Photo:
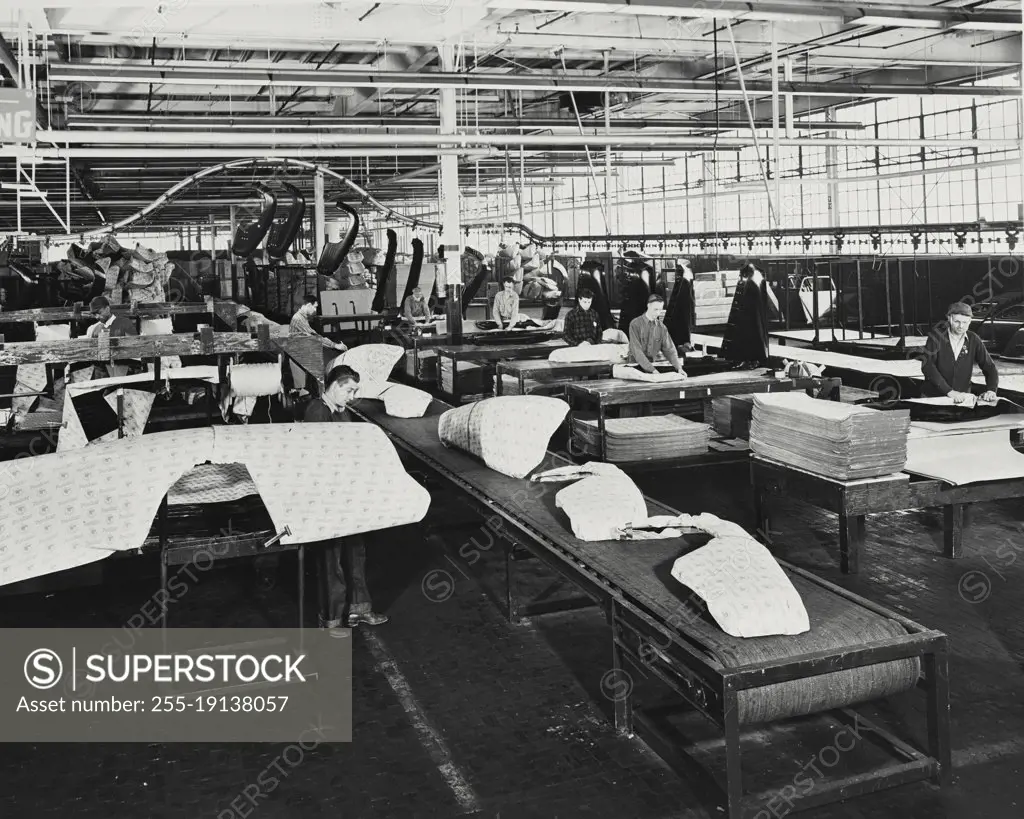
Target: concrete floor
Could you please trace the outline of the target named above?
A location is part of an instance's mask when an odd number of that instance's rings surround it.
[[[72,815],[78,819],[185,819],[362,817],[622,817],[651,819],[720,817],[705,797],[637,740],[615,735],[601,682],[611,663],[606,621],[596,608],[549,616],[510,626],[476,583],[414,527],[379,536],[371,552],[370,588],[393,621],[377,630],[357,632],[354,649],[354,741],[348,745],[322,745],[308,752],[250,812],[232,811],[231,802],[283,752],[277,745],[0,745],[0,816],[14,819]],[[936,512],[890,514],[870,518],[862,575],[852,579],[838,574],[836,519],[793,501],[778,507],[774,521],[780,556],[950,635],[954,758],[958,782],[945,790],[920,782],[808,813],[817,819],[944,817],[1007,819],[1024,815],[1024,620],[1021,616],[1024,550],[1019,503],[992,503],[976,508],[963,559],[954,563],[941,557],[941,515]],[[0,600],[0,626],[120,626],[154,590],[156,565],[147,558],[131,558],[109,565],[106,586]],[[249,565],[236,563],[208,573],[171,613],[178,626],[291,626],[295,602],[290,564],[283,563],[276,588],[257,590]],[[706,511],[747,523],[750,510],[745,465],[637,475],[644,491],[684,512]],[[780,786],[792,780],[791,757],[753,749],[745,770],[758,780],[769,773]],[[911,701],[900,698],[881,707],[915,731],[920,723]],[[467,514],[448,494],[438,494],[430,515],[445,522]],[[547,585],[547,575],[530,563],[522,584]],[[491,553],[487,581],[499,582],[499,556]],[[788,815],[784,804],[773,815]]]

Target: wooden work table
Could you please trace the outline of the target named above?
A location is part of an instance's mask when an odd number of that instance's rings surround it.
[[[519,380],[519,394],[525,394],[525,381],[532,380],[547,383],[569,382],[599,379],[611,379],[614,365],[611,361],[563,362],[536,360],[500,361],[497,366],[496,395],[503,395],[502,375],[508,375]],[[700,375],[719,370],[724,366],[720,359],[705,357],[685,359],[684,366],[689,375]]]
[[[868,514],[942,507],[944,512],[944,552],[947,558],[960,558],[962,554],[965,506],[976,502],[1024,497],[1024,478],[1004,480],[957,486],[903,472],[880,477],[846,481],[829,478],[752,454],[750,459],[751,481],[759,533],[770,544],[770,501],[773,496],[796,498],[822,509],[838,514],[840,563],[842,572],[854,574],[859,571],[861,553],[865,538],[865,519]]]
[[[456,403],[460,402],[462,397],[458,375],[458,362],[494,362],[502,360],[546,359],[552,351],[567,346],[560,338],[531,344],[467,344],[438,347],[437,354],[439,359],[437,373],[438,387],[441,392],[451,396]],[[452,370],[452,389],[450,394],[443,388],[441,359],[450,359]]]
[[[607,459],[606,423],[609,409],[630,406],[650,407],[692,400],[709,399],[717,396],[804,390],[815,396],[838,400],[840,383],[838,379],[816,378],[780,378],[752,373],[728,372],[695,377],[677,381],[653,383],[615,379],[571,383],[567,385],[567,396],[572,413],[596,407],[601,460]]]

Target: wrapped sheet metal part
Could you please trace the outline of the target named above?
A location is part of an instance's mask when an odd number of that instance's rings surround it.
[[[540,396],[503,396],[479,401],[473,404],[449,410],[440,417],[438,424],[438,436],[443,444],[476,455],[490,468],[511,477],[524,478],[543,461],[552,434],[561,424],[570,407],[562,400]]]
[[[852,480],[897,473],[903,470],[907,460],[907,439],[910,427],[909,411],[884,412],[836,402],[813,399],[801,393],[755,395],[750,437],[751,449],[755,454],[836,480]]]
[[[633,418],[605,419],[606,459],[611,462],[630,462],[685,458],[707,453],[711,429],[707,425],[672,415],[661,415]],[[578,413],[573,416],[572,431],[575,446],[594,455],[600,451],[600,434],[596,417]]]

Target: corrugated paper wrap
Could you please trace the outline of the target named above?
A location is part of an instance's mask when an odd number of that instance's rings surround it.
[[[585,541],[604,541],[618,539],[622,528],[631,521],[647,517],[647,508],[644,496],[629,476],[614,466],[614,471],[606,469],[602,473],[588,476],[573,485],[559,491],[555,497],[555,505],[568,515],[574,536]]]
[[[799,593],[768,550],[737,525],[709,514],[696,516],[680,515],[674,522],[684,528],[693,528],[713,535],[713,539],[703,546],[677,559],[672,567],[672,576],[695,593],[707,605],[709,613],[723,630],[732,636],[747,638],[801,634],[810,630],[809,617]]]
[[[351,349],[336,358],[331,365],[331,369],[341,364],[347,364],[360,375],[358,397],[375,399],[389,386],[388,380],[395,366],[405,353],[404,349],[396,345],[374,344],[366,344]]]
[[[604,344],[585,345],[556,349],[549,356],[549,361],[563,363],[601,362],[607,361],[615,364],[622,363],[627,359],[629,350],[628,344],[620,344],[602,343]]]
[[[288,524],[293,532],[283,543],[308,543],[418,522],[427,514],[430,495],[405,472],[395,449],[382,430],[372,424],[291,424],[248,427],[222,427],[151,434],[142,439],[117,441],[105,445],[0,463],[0,586],[97,561],[113,553],[141,547],[150,531],[163,496],[192,468],[205,462],[245,465],[278,531]]]
[[[542,462],[551,436],[563,421],[569,409],[568,404],[560,399],[540,396],[500,396],[449,410],[440,416],[438,430],[441,442],[480,457],[489,468],[515,478],[524,478]]]
[[[383,400],[387,414],[393,417],[406,418],[423,417],[432,400],[432,396],[427,392],[401,384],[390,384],[379,394],[379,398]]]

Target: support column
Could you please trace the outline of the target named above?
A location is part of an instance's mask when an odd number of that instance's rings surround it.
[[[839,210],[839,188],[838,183],[834,181],[838,176],[838,148],[834,145],[825,147],[826,173],[829,179],[828,190],[828,201],[829,227],[836,228],[841,225],[841,214]],[[835,108],[829,107],[825,112],[827,121],[834,122],[836,118]],[[828,131],[828,139],[838,138],[840,134],[836,131]]]
[[[702,165],[705,195],[702,200],[703,206],[704,232],[711,233],[715,232],[717,227],[716,212],[716,205],[718,189],[716,174],[715,154],[706,152],[702,154]]]
[[[771,61],[772,105],[773,139],[774,140],[772,169],[774,185],[774,192],[776,215],[776,228],[782,228],[783,213],[785,209],[783,205],[781,176],[780,111],[779,71],[778,46],[775,21],[771,21]]]
[[[440,221],[442,226],[439,247],[443,248],[444,260],[439,269],[439,282],[443,282],[446,297],[447,331],[451,344],[462,343],[462,296],[460,198],[458,171],[459,157],[454,154],[445,154],[441,159],[439,186],[439,205]],[[455,134],[457,130],[457,93],[455,87],[442,87],[439,92],[440,134]],[[444,43],[438,46],[442,72],[455,72],[455,44]]]
[[[613,233],[619,232],[617,192],[612,189],[614,185],[611,164],[611,145],[605,145],[605,201],[608,212],[609,230]],[[611,136],[611,103],[610,92],[606,91],[603,96],[605,105],[604,112],[605,134]],[[604,65],[604,75],[607,79],[609,72],[609,56],[608,51],[603,51]]]
[[[314,263],[318,263],[324,250],[326,239],[326,226],[324,192],[324,176],[322,167],[318,166],[315,171],[314,178],[314,244],[315,254]]]

